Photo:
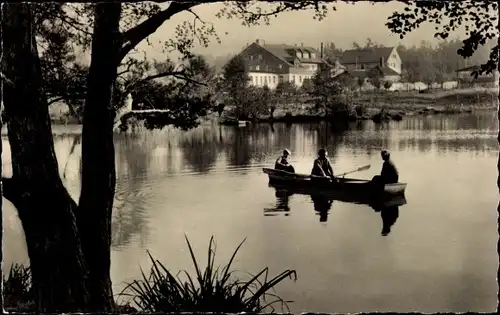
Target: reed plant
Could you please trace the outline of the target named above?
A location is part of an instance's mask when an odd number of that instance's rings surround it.
[[[213,235],[209,241],[207,265],[202,271],[187,236],[186,240],[194,267],[196,275],[192,276],[184,270],[175,275],[148,252],[152,266],[147,276],[141,268],[142,279],[129,282],[121,294],[132,298],[133,302],[144,312],[224,312],[228,313],[274,311],[275,304],[281,304],[281,310],[288,309],[287,302],[275,294],[274,288],[277,284],[288,278],[297,279],[296,271],[287,269],[269,280],[267,267],[254,275],[250,275],[248,280],[240,280],[233,275],[235,271],[231,269],[234,260],[239,250],[245,241],[241,242],[233,253],[227,264],[222,267],[215,265],[215,253],[216,248]],[[186,277],[183,281],[180,277],[181,273]]]
[[[3,276],[3,280],[4,307],[6,310],[27,311],[34,311],[34,299],[31,278],[31,272],[29,266],[25,266],[17,263],[11,265],[10,269],[8,274]]]

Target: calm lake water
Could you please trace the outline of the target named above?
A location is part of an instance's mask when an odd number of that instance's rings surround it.
[[[225,263],[240,241],[247,238],[235,263],[236,269],[255,273],[268,266],[272,276],[288,268],[298,270],[298,281],[285,281],[276,292],[287,300],[296,301],[289,305],[292,312],[308,311],[325,312],[410,311],[433,312],[493,312],[497,305],[497,214],[496,165],[498,153],[496,138],[498,127],[495,114],[480,115],[433,117],[407,117],[403,121],[380,125],[369,122],[354,124],[346,132],[335,131],[323,124],[261,125],[242,128],[234,127],[204,126],[188,132],[170,129],[116,137],[117,188],[113,225],[112,277],[117,294],[127,281],[140,277],[140,267],[150,268],[146,250],[172,270],[193,270],[184,236],[187,235],[200,259],[204,261],[210,236],[215,235],[218,263]],[[353,176],[369,179],[380,171],[379,149],[388,148],[400,172],[400,181],[408,183],[406,194],[407,204],[399,208],[399,215],[389,235],[381,237],[382,215],[368,206],[334,201],[325,222],[316,214],[310,196],[293,195],[288,198],[289,212],[269,211],[280,207],[280,202],[261,169],[272,166],[284,147],[292,151],[292,162],[298,172],[308,173],[319,147],[326,146],[337,174],[370,163],[372,168]],[[72,195],[78,197],[80,148],[78,127],[70,134],[54,136],[61,172]],[[14,208],[7,201],[4,209],[5,231],[5,269],[13,262],[27,262],[27,257],[22,230]],[[5,172],[10,173],[8,146],[3,155]],[[70,129],[54,128],[62,134]]]

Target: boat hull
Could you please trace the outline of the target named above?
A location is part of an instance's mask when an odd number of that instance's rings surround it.
[[[383,197],[380,195],[395,196],[403,196],[406,188],[406,183],[385,184],[384,187],[375,187],[370,180],[364,180],[348,178],[338,178],[338,182],[332,182],[328,179],[302,174],[291,173],[284,171],[268,168],[264,168],[263,172],[269,176],[269,183],[276,187],[288,187],[306,194],[323,193],[332,193],[341,192],[344,194],[351,194],[355,196],[378,197]]]

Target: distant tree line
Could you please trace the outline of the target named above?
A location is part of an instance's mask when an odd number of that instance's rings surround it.
[[[466,66],[479,65],[484,63],[488,60],[491,49],[496,43],[492,40],[479,47],[471,57],[466,59],[458,54],[458,50],[462,47],[463,43],[459,38],[451,40],[440,40],[437,45],[433,45],[428,41],[422,41],[419,45],[407,46],[401,44],[396,47],[402,61],[402,80],[406,82],[423,82],[427,84],[436,83],[441,83],[452,80],[456,80],[457,75],[455,71]],[[339,58],[345,50],[338,48],[332,41],[324,46],[324,55],[329,58]],[[365,44],[361,44],[357,42],[352,42],[352,49],[356,49],[384,47],[384,45],[378,43],[367,37]]]

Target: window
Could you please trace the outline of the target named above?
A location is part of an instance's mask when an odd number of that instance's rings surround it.
[[[277,83],[276,82],[276,79],[275,81],[276,77],[273,76],[273,84]]]
[[[253,55],[250,55],[249,58],[249,60],[253,60]]]
[[[268,80],[270,84],[271,81],[271,76],[268,76]]]
[[[278,68],[279,66],[279,69],[282,69],[282,64],[279,64]]]
[[[260,70],[260,66],[258,65],[256,65],[255,68],[256,71],[259,71]]]
[[[302,76],[299,76],[299,82],[302,82]]]
[[[260,85],[262,85],[262,77],[260,77]]]
[[[292,78],[292,82],[295,82],[295,75],[293,75]]]
[[[264,59],[262,58],[262,54],[259,54],[258,57],[259,61],[260,60]]]
[[[267,77],[268,76],[264,77],[264,84],[267,85],[268,79],[267,81]]]
[[[279,82],[282,83],[284,79],[282,75],[280,75],[279,78]]]

